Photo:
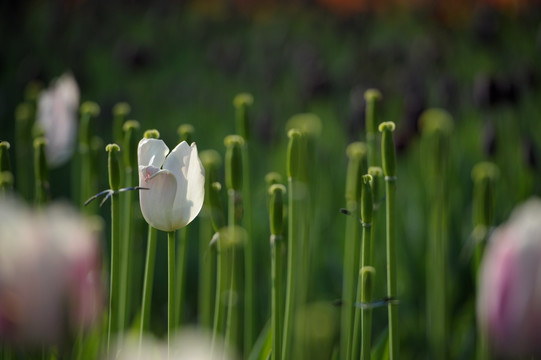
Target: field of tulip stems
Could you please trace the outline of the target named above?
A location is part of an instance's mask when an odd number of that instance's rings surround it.
[[[394,91],[389,98],[383,88],[367,87],[351,91],[352,112],[363,119],[348,132],[325,103],[316,101],[287,118],[273,145],[260,142],[253,107],[266,100],[244,91],[229,98],[231,112],[211,121],[215,129],[182,119],[172,127],[154,128],[152,120],[138,118],[135,104],[119,102],[106,114],[98,103],[90,101],[72,73],[66,72],[46,86],[29,83],[14,113],[13,133],[0,134],[0,360],[33,359],[343,359],[464,359],[535,358],[541,355],[541,215],[539,159],[539,95],[535,75],[520,91],[513,83],[480,74],[469,90],[489,120],[483,120],[479,110],[449,101],[446,106],[399,106]],[[96,126],[99,118],[106,118],[109,129]],[[218,135],[224,143],[208,143]],[[216,134],[223,129],[234,129],[233,133]]]

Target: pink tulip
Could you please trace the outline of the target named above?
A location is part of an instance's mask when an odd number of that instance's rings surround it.
[[[44,345],[60,345],[70,333],[75,335],[93,326],[100,317],[104,301],[101,277],[101,264],[97,231],[93,230],[89,223],[71,208],[61,205],[52,205],[40,213],[34,212],[12,199],[0,201],[0,339],[17,344]]]
[[[478,320],[487,335],[495,354],[507,356],[541,355],[541,199],[532,199],[516,209],[512,214],[508,222],[498,228],[492,235],[484,256],[480,271],[480,285],[477,307]]]

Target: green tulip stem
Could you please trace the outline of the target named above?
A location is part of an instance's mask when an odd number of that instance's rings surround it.
[[[152,292],[154,276],[155,258],[157,242],[157,230],[149,225],[148,228],[148,238],[144,277],[141,312],[140,337],[140,342],[141,344],[144,333],[149,327],[151,310]]]
[[[115,144],[109,144],[106,148],[108,155],[109,185],[114,192],[111,198],[111,244],[110,265],[111,269],[110,274],[109,318],[108,323],[107,349],[110,349],[112,335],[118,331],[119,325],[118,320],[119,288],[120,262],[120,207],[118,190],[120,181],[118,155],[120,148]]]
[[[175,249],[176,241],[175,237],[176,231],[169,231],[168,234],[168,323],[167,330],[168,346],[168,355],[170,350],[171,344],[171,337],[175,327],[175,254],[176,256]]]
[[[229,255],[228,263],[229,279],[229,290],[227,304],[227,312],[225,332],[225,341],[226,349],[234,349],[237,344],[239,317],[237,274],[237,268],[235,263],[236,249],[236,233],[235,229],[237,225],[237,220],[236,216],[238,212],[237,209],[240,204],[238,202],[238,192],[233,189],[229,189],[228,192],[228,244],[227,248]]]
[[[188,227],[186,226],[178,231],[179,235],[179,245],[177,250],[176,287],[176,307],[175,311],[176,317],[176,324],[180,326],[182,319],[182,312],[184,300],[185,274],[187,252],[188,232]]]
[[[282,272],[283,262],[282,258],[283,248],[283,240],[282,236],[271,235],[271,268],[272,290],[272,329],[273,331],[272,360],[278,360],[282,359],[282,348],[281,344],[282,340],[282,328],[283,324],[282,311]]]
[[[214,313],[212,337],[211,348],[211,353],[214,357],[214,351],[216,342],[223,329],[224,319],[224,302],[222,298],[225,292],[226,280],[227,279],[225,266],[226,264],[224,251],[225,251],[222,241],[219,238],[216,245],[217,246],[216,263],[216,287],[215,296]]]
[[[126,320],[129,314],[129,308],[130,296],[128,296],[131,288],[130,283],[131,276],[130,266],[132,250],[131,248],[132,230],[133,206],[133,192],[129,191],[123,196],[122,203],[123,216],[122,237],[121,247],[122,246],[120,270],[121,274],[119,301],[119,330],[122,331],[126,326]],[[125,173],[125,187],[128,188],[133,186],[133,177],[131,169]]]

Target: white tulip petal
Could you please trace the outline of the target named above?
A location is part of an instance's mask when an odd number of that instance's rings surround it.
[[[152,166],[140,167],[139,174],[139,184],[143,187],[148,188],[148,190],[140,190],[140,205],[143,216],[149,225],[159,230],[168,232],[177,229],[172,211],[173,206],[177,189],[177,181],[172,173],[167,170],[162,170]]]
[[[153,166],[159,168],[162,166],[166,157],[169,152],[169,149],[163,141],[159,139],[149,138],[143,138],[138,145],[138,166]]]
[[[195,142],[190,146],[184,141],[174,148],[165,161],[164,168],[172,172],[177,177],[177,191],[172,211],[176,222],[179,228],[187,225],[197,216],[200,211],[203,204],[204,196],[204,184],[205,180],[203,167],[198,156],[197,148]]]

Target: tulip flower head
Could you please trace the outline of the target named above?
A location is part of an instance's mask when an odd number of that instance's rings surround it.
[[[496,354],[507,356],[541,355],[541,344],[540,340],[541,328],[541,224],[539,220],[541,216],[541,199],[532,199],[514,211],[509,221],[494,232],[485,253],[480,271],[480,284],[477,311],[479,324],[485,331]]]
[[[150,138],[144,138],[138,144],[139,186],[146,189],[140,190],[140,204],[142,213],[148,224],[159,230],[169,232],[186,226],[197,216],[203,206],[204,194],[205,171],[198,156],[196,144],[189,145],[184,141],[177,145],[171,152],[162,140]]]
[[[77,112],[79,104],[79,89],[75,80],[71,74],[66,73],[58,79],[47,89],[40,93],[38,102],[37,117],[37,122],[44,132],[48,142],[46,150],[48,162],[52,165],[60,165],[69,159],[73,152],[75,143],[75,138],[77,127]]]

